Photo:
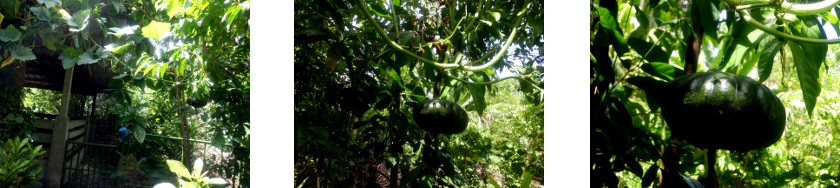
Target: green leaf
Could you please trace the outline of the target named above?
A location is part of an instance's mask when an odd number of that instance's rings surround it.
[[[134,43],[132,40],[131,42],[124,44],[120,46],[115,46],[115,44],[109,44],[105,46],[105,50],[107,50],[107,51],[119,54],[123,54],[124,51],[134,44]]]
[[[10,25],[4,29],[0,30],[0,41],[7,42],[14,42],[20,40],[22,34],[21,33],[14,25]]]
[[[434,184],[434,179],[429,177],[430,176],[423,176],[421,179],[421,181],[419,187],[422,188],[432,188]]]
[[[717,6],[720,4],[719,0],[707,0],[705,1],[692,1],[695,5],[691,7],[697,7],[692,11],[700,11],[695,14],[692,14],[692,19],[700,22],[703,26],[705,35],[712,37],[713,39],[717,39],[718,23],[720,11]],[[694,17],[698,15],[700,17]]]
[[[764,46],[759,47],[759,49],[755,49],[756,52],[747,54],[749,56],[748,57],[736,74],[744,75],[748,75],[754,68],[759,59],[760,53],[757,51],[763,50]],[[753,51],[752,49],[749,51]]]
[[[92,64],[97,62],[97,61],[96,57],[95,59],[92,52],[91,51],[87,51],[79,55],[78,59],[77,64],[78,65]]]
[[[647,73],[652,75],[663,79],[667,81],[670,81],[678,77],[687,74],[683,70],[675,66],[671,65],[667,63],[656,62],[652,62],[641,65],[642,70]]]
[[[479,114],[483,114],[483,113],[486,108],[485,97],[484,98],[485,93],[485,89],[484,85],[474,84],[468,84],[469,89],[471,94],[476,108],[475,109],[478,113]],[[483,79],[479,79],[475,81],[480,81]]]
[[[185,182],[181,184],[181,188],[198,188],[200,187],[197,182]]]
[[[170,170],[171,171],[175,173],[180,177],[192,177],[187,169],[180,161],[172,160],[166,160],[166,162]]]
[[[47,32],[39,34],[42,38],[42,44],[46,47],[51,50],[56,51],[58,50],[57,45],[60,45],[62,41],[63,42],[60,35],[56,33],[50,32]]]
[[[36,18],[43,21],[47,21],[50,19],[51,15],[51,14],[48,9],[47,9],[43,7],[29,7],[30,11],[34,14],[35,14]]]
[[[16,59],[23,61],[33,60],[37,58],[36,57],[30,48],[22,46],[18,46],[11,52],[11,56],[15,58]]]
[[[391,76],[391,77],[401,88],[405,88],[405,86],[402,79],[398,73],[396,71],[388,69],[390,70],[389,72]]]
[[[522,179],[520,182],[520,184],[519,188],[530,188],[530,185],[533,179],[534,174],[528,172],[528,171],[524,171],[526,172],[523,172]]]
[[[168,36],[169,37],[171,24],[169,23],[163,23],[155,21],[153,21],[141,29],[142,31],[142,35],[148,38],[153,39],[157,41],[159,41]]]
[[[654,112],[658,110],[660,106],[659,101],[660,98],[665,97],[663,92],[668,83],[663,81],[657,80],[651,77],[629,77],[626,81],[645,91],[646,101],[650,109]]]
[[[713,65],[712,70],[733,73],[735,73],[744,60],[744,56],[750,50],[748,49],[755,47],[763,39],[770,35],[760,30],[742,20],[735,23],[733,27],[732,35],[734,40],[729,40],[728,47],[724,56],[718,64]]]
[[[62,52],[58,58],[62,61],[62,65],[64,69],[67,69],[75,65],[78,61],[78,56],[82,54],[83,53],[82,51],[75,48],[65,48]]]
[[[134,34],[134,31],[140,26],[136,26],[136,25],[134,26],[129,26],[121,28],[115,28],[117,27],[109,28],[108,30],[108,34],[114,35],[118,37],[119,38],[121,38],[122,35],[127,35],[125,34],[131,35],[129,34]]]
[[[70,25],[69,31],[74,32],[78,32],[84,29],[85,29],[88,24],[88,19],[90,15],[90,10],[88,9],[84,9],[86,10],[81,10],[74,13],[72,17],[68,18],[64,18],[67,23],[69,27]]]
[[[49,7],[60,6],[61,6],[61,0],[36,0],[41,4]]]
[[[105,47],[99,47],[101,48],[97,48],[96,54],[96,58],[97,60],[101,60],[107,58],[111,53],[111,51],[106,49]]]
[[[489,11],[488,12],[489,14],[493,16],[494,20],[498,22],[500,20],[501,14],[499,12]]]
[[[840,21],[835,15],[830,13],[831,12],[824,12],[818,15],[827,22],[831,24],[835,31],[835,33],[836,33],[840,34]]]
[[[390,20],[392,18],[388,11],[380,4],[374,3],[371,4],[370,3],[368,8],[370,12],[372,12],[378,16],[384,17]]]
[[[490,181],[489,182],[493,187],[497,188],[501,188],[500,184],[497,182],[496,181],[489,173],[486,178]]]
[[[649,62],[668,62],[670,57],[670,53],[665,52],[659,45],[655,45],[642,39],[636,38],[631,38],[626,42],[631,47],[647,60]]]
[[[234,6],[228,9],[225,14],[225,20],[228,25],[232,25],[232,23],[239,14],[241,11],[242,7],[237,5],[238,6]]]
[[[648,187],[652,184],[656,177],[656,175],[658,171],[658,166],[654,164],[649,167],[642,178],[642,187]]]
[[[144,141],[146,135],[146,131],[144,127],[142,126],[135,126],[134,129],[134,134],[135,138],[138,142],[138,143],[142,144]]]
[[[180,63],[180,66],[178,68],[178,75],[183,75],[184,73],[184,71],[186,67],[186,61],[187,61],[186,59],[182,59]]]
[[[123,0],[110,0],[110,1],[114,7],[117,13],[119,14],[126,11],[125,7],[122,1]]]
[[[170,18],[174,17],[177,13],[182,12],[182,6],[184,2],[180,0],[170,0],[167,9],[167,16]]]
[[[825,59],[827,51],[827,45],[815,44],[800,44],[792,41],[789,46],[793,56],[796,69],[803,95],[803,99],[809,115],[811,115],[817,99],[821,91],[821,88],[819,78],[819,70]],[[825,39],[826,38],[815,16],[798,17],[801,21],[801,31],[792,30],[793,34],[804,37]]]
[[[607,8],[601,7],[597,7],[598,15],[600,17],[600,21],[599,22],[601,26],[606,28],[607,29],[612,30],[616,30],[617,26],[617,22],[616,19]]]
[[[628,170],[635,175],[641,178],[642,176],[643,178],[643,170],[641,166],[637,160],[629,160],[624,164],[626,165]]]
[[[772,71],[775,55],[783,48],[784,40],[780,38],[774,38],[769,41],[765,46],[764,50],[762,50],[758,61],[758,70],[757,70],[759,77],[759,82],[762,82],[767,79],[770,75]]]
[[[227,183],[224,179],[220,178],[211,178],[207,180],[207,183],[211,184],[220,185],[227,184]]]
[[[200,176],[202,172],[204,164],[203,160],[200,158],[199,158],[195,160],[193,167],[193,176],[196,177]]]

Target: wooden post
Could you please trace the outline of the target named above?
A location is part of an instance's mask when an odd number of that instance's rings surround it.
[[[92,103],[91,110],[90,114],[88,118],[89,120],[87,124],[85,126],[85,141],[88,142],[92,142],[92,137],[94,130],[94,126],[96,121],[95,116],[97,97],[98,93],[94,93]]]
[[[71,90],[72,80],[75,66],[65,70],[65,75],[62,92],[62,99],[58,117],[56,119],[51,138],[49,157],[46,174],[46,179],[45,186],[49,188],[59,188],[62,182],[61,178],[63,167],[63,161],[65,146],[68,134],[67,126],[69,121],[68,112],[69,102],[72,95]]]

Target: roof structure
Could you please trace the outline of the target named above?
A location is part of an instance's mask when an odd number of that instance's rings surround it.
[[[60,92],[63,86],[65,71],[60,60],[55,55],[42,53],[37,53],[41,50],[33,50],[37,56],[37,60],[27,61],[23,62],[19,67],[23,73],[19,79],[23,87],[37,88],[51,90]],[[98,63],[83,65],[76,65],[73,76],[71,92],[75,94],[92,95],[99,93],[104,93],[107,88],[108,84],[115,74],[110,71],[110,67],[104,67]]]

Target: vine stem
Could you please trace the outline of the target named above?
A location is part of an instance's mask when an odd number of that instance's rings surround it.
[[[744,10],[738,10],[742,18],[748,23],[763,31],[771,34],[775,36],[779,37],[796,42],[800,43],[823,44],[835,44],[840,43],[840,39],[818,39],[796,36],[779,31],[768,27],[754,19]]]
[[[662,32],[657,38],[657,41],[651,46],[642,58],[643,59],[649,54],[656,45],[658,45],[661,40],[661,36],[662,38],[666,32]],[[620,83],[624,81],[635,68],[640,66],[632,66],[629,70],[622,75],[621,79],[616,82],[616,83]],[[617,87],[611,87],[608,93],[610,93]],[[614,59],[613,65],[614,64],[616,63]],[[618,56],[618,54],[615,55]]]
[[[512,44],[513,40],[518,33],[519,27],[522,21],[522,17],[517,17],[517,22],[509,35],[509,36],[502,48],[490,61],[485,64],[477,66],[466,66],[455,64],[441,64],[422,57],[414,53],[408,51],[403,48],[392,40],[372,17],[366,7],[368,7],[365,0],[357,0],[358,6],[366,20],[370,22],[374,27],[377,33],[379,33],[386,42],[393,48],[399,51],[415,58],[425,63],[430,64],[438,68],[447,69],[453,69],[458,68],[467,70],[472,71],[479,71],[484,69],[492,65],[504,56],[508,47]]]
[[[806,4],[792,3],[786,1],[782,1],[780,7],[782,11],[790,13],[801,16],[813,15],[828,11],[833,8],[840,4],[840,0],[824,0],[819,2],[815,3]]]
[[[489,84],[493,84],[504,80],[511,79],[516,79],[520,80],[525,81],[532,85],[537,89],[541,91],[544,91],[542,87],[530,80],[523,78],[519,76],[510,76],[497,79],[492,81],[486,82],[476,82],[470,81],[460,78],[453,76],[447,74],[446,76],[466,84],[482,84],[484,85]]]

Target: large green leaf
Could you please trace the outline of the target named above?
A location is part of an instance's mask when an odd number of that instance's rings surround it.
[[[674,66],[667,63],[656,62],[652,62],[641,65],[642,70],[649,74],[663,79],[669,81],[686,74],[684,70]]]
[[[145,139],[146,133],[145,127],[141,126],[135,126],[134,129],[135,129],[134,134],[135,138],[138,142],[138,143],[142,144],[143,143]]]
[[[725,55],[719,64],[713,65],[716,67],[712,67],[712,70],[726,72],[735,73],[744,60],[744,57],[749,50],[757,45],[761,40],[770,35],[765,32],[759,30],[745,21],[741,20],[742,21],[735,22],[732,31],[733,40],[729,40],[729,43],[723,45],[729,45],[728,49],[726,50]]]
[[[67,69],[77,64],[79,56],[84,52],[80,50],[75,48],[64,48],[58,58],[58,59],[62,61],[62,65],[64,69]]]
[[[389,11],[384,8],[381,4],[376,3],[367,4],[369,5],[368,10],[378,16],[384,17],[390,20],[391,18],[392,20],[391,14],[390,16]]]
[[[61,6],[61,0],[36,0],[43,5],[51,7],[56,6],[54,5]]]
[[[530,188],[530,185],[533,179],[534,174],[527,172],[529,171],[524,171],[522,176],[522,180],[520,180],[520,184],[519,188]]]
[[[630,51],[626,40],[623,36],[623,34],[620,27],[618,27],[618,21],[616,20],[615,13],[606,8],[602,7],[597,7],[600,18],[599,23],[603,28],[602,32],[607,36],[613,46],[613,48],[620,56]],[[629,60],[621,60],[622,64],[625,68],[629,68],[630,64]]]
[[[826,56],[827,49],[827,45],[815,44],[802,44],[792,41],[789,45],[793,56],[794,62],[802,91],[805,105],[810,116],[816,103],[817,98],[821,92],[821,88],[819,78],[819,70]],[[801,31],[792,30],[793,34],[796,35],[809,38],[826,38],[820,27],[815,16],[808,16],[806,17],[798,17],[801,21]]]
[[[66,23],[70,26],[69,31],[74,32],[78,32],[84,29],[85,29],[88,24],[88,19],[90,15],[90,10],[88,9],[84,9],[86,10],[81,10],[74,13],[72,17],[66,18],[65,19]]]
[[[51,14],[48,9],[47,9],[43,7],[29,7],[30,11],[35,15],[37,19],[44,21],[48,21],[50,19],[51,15]]]
[[[718,5],[720,4],[719,0],[704,0],[702,1],[692,1],[694,6],[696,9],[693,8],[692,11],[699,11],[696,13],[692,13],[692,19],[694,24],[697,24],[698,20],[704,29],[704,34],[717,40],[717,33],[718,19],[720,12]]]
[[[14,25],[9,25],[4,29],[0,29],[0,41],[7,42],[12,42],[20,40],[22,34],[21,33]]]
[[[659,45],[655,45],[642,39],[636,38],[630,38],[626,43],[631,46],[635,50],[649,62],[668,62],[669,56],[670,58],[670,53],[664,51]]]
[[[784,40],[780,38],[771,38],[764,47],[764,49],[760,51],[759,57],[757,70],[759,77],[759,81],[762,82],[767,79],[770,75],[772,71],[775,55],[783,48]]]
[[[79,55],[77,62],[77,65],[81,65],[90,64],[96,63],[98,59],[94,57],[93,52],[89,51],[87,51]]]
[[[641,89],[645,91],[646,101],[650,110],[655,112],[659,109],[660,105],[660,98],[663,97],[664,93],[662,93],[668,83],[663,81],[657,80],[651,77],[629,77],[626,81],[631,84],[632,84]]]
[[[186,167],[179,161],[173,160],[166,160],[167,166],[169,167],[170,171],[175,172],[178,176],[183,177],[192,177],[190,173]]]
[[[653,182],[659,169],[658,167],[659,166],[654,164],[649,167],[642,178],[642,182],[641,186],[644,187],[649,187]]]
[[[146,26],[141,29],[142,31],[142,35],[148,38],[153,39],[157,41],[159,41],[166,37],[170,35],[170,30],[171,24],[169,23],[165,23],[154,21],[152,21]]]
[[[476,110],[479,114],[483,114],[484,111],[486,107],[485,98],[484,99],[485,93],[485,87],[484,85],[476,84],[469,84],[468,86],[473,99],[473,103],[475,104]],[[483,81],[483,79],[479,77],[475,80],[478,81]]]
[[[104,47],[105,49],[106,50],[114,53],[121,54],[133,44],[133,41],[119,46],[117,46],[114,44],[109,44]]]
[[[32,60],[36,59],[36,57],[32,51],[32,49],[27,47],[22,46],[18,46],[11,52],[11,56],[15,58],[16,59],[23,61]]]
[[[754,68],[759,59],[760,55],[760,51],[762,51],[764,47],[760,46],[756,49],[750,49],[750,51],[748,52],[754,52],[756,53],[747,53],[745,58],[745,62],[742,65],[740,69],[739,68],[737,74],[744,75],[748,75]]]

